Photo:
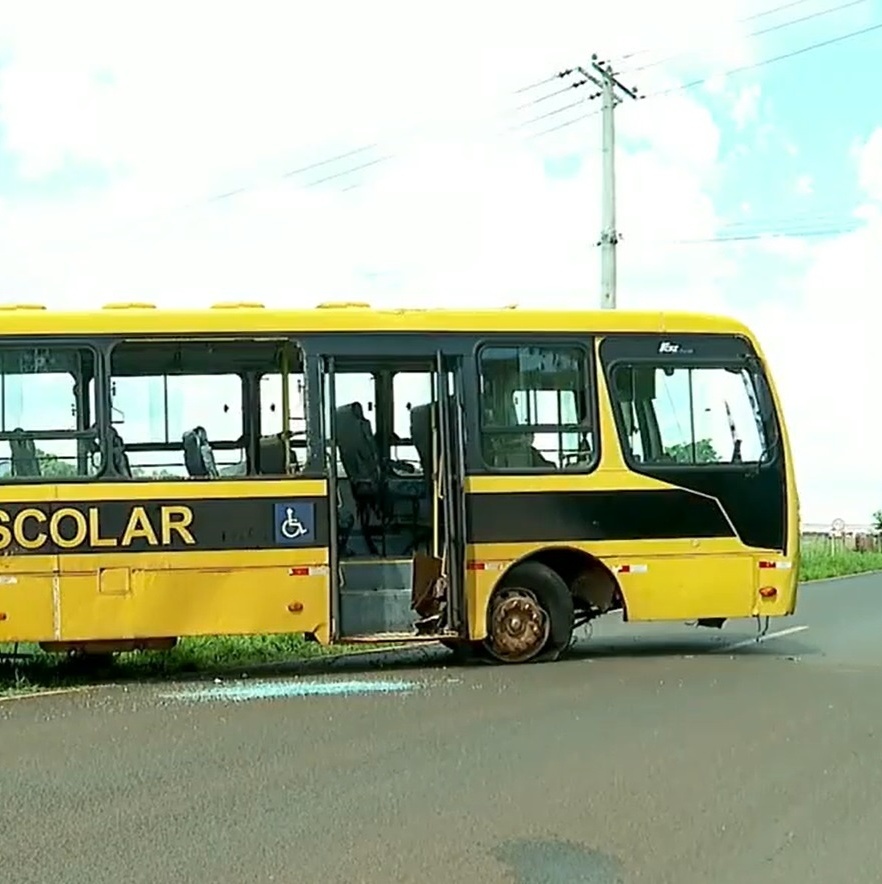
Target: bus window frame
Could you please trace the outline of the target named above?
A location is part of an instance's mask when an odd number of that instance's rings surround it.
[[[474,475],[499,475],[584,476],[596,473],[602,458],[602,445],[595,348],[597,336],[593,334],[577,337],[552,334],[545,335],[515,336],[508,332],[499,336],[483,334],[475,344],[470,355],[473,397],[467,397],[474,410],[474,441],[469,447],[475,467],[467,471]],[[485,426],[481,382],[482,378],[481,355],[484,348],[511,349],[525,347],[571,347],[582,352],[584,359],[586,393],[586,409],[593,438],[592,460],[576,468],[552,468],[540,466],[495,467],[486,462],[482,443]],[[538,433],[542,432],[559,433],[566,432],[563,425],[544,424],[510,428],[510,433],[527,432]],[[579,432],[576,427],[569,432]]]
[[[767,376],[761,363],[756,357],[746,354],[742,357],[680,356],[653,358],[648,356],[618,357],[602,363],[610,404],[622,457],[629,469],[636,473],[654,472],[659,470],[691,473],[697,470],[707,470],[749,473],[779,466],[782,456],[780,418],[772,400]],[[740,462],[726,461],[699,463],[684,463],[680,461],[642,461],[635,458],[628,440],[627,430],[620,407],[622,401],[616,395],[613,377],[618,367],[634,368],[640,366],[650,366],[657,370],[667,367],[674,369],[732,369],[749,372],[759,402],[768,400],[769,412],[761,415],[764,449],[761,459]]]
[[[36,442],[58,440],[93,440],[101,457],[100,469],[93,475],[55,476],[5,476],[0,482],[0,486],[7,486],[67,484],[92,484],[101,480],[108,468],[108,441],[105,431],[104,411],[105,403],[101,390],[108,390],[106,352],[102,339],[96,336],[71,337],[58,335],[7,336],[0,344],[0,352],[43,348],[49,350],[88,350],[94,358],[95,414],[91,416],[94,429],[69,431],[57,430],[33,431],[23,430],[23,437]],[[12,432],[0,431],[0,441],[8,441],[21,436]],[[88,398],[88,383],[85,396]]]
[[[147,476],[128,477],[117,474],[105,458],[105,467],[100,477],[105,480],[132,483],[182,482],[269,481],[284,481],[320,477],[324,471],[323,466],[316,468],[316,448],[315,437],[319,429],[315,427],[312,389],[316,389],[309,366],[310,356],[301,338],[287,331],[273,331],[235,334],[207,332],[189,334],[181,333],[115,336],[106,338],[106,371],[105,384],[107,419],[105,425],[108,435],[108,448],[113,415],[111,390],[115,375],[112,370],[113,351],[120,345],[130,343],[165,345],[177,343],[182,344],[197,342],[231,344],[241,342],[286,344],[295,349],[300,358],[301,372],[305,383],[306,402],[304,410],[307,459],[294,474],[278,475],[244,473],[213,478],[182,476],[178,478],[158,479]],[[245,413],[246,393],[243,375],[235,372],[241,381],[242,433],[236,443],[227,441],[216,443],[210,440],[213,450],[247,450],[245,435],[246,420]],[[182,443],[157,443],[127,443],[126,449],[132,451],[183,451]],[[156,377],[156,375],[120,375],[120,377]],[[257,374],[258,382],[265,373]],[[230,372],[217,372],[219,376]],[[188,375],[197,379],[201,375]]]

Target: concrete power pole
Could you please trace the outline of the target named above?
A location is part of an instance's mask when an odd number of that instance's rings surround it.
[[[616,225],[615,144],[614,110],[624,100],[622,96],[634,99],[642,98],[635,89],[630,89],[622,84],[609,63],[598,61],[598,56],[594,53],[590,70],[580,67],[576,70],[599,88],[602,101],[602,160],[603,166],[602,189],[602,226],[599,244],[601,248],[601,308],[615,310],[617,282],[616,249],[619,237]]]

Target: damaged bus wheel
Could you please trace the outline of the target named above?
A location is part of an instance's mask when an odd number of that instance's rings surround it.
[[[556,658],[570,643],[574,626],[574,609],[572,597],[567,586],[557,573],[539,562],[526,562],[514,567],[503,579],[491,598],[488,613],[488,636],[484,644],[490,655],[503,663],[519,663]]]

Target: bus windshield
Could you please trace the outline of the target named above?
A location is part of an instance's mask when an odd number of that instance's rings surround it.
[[[683,355],[658,351],[652,354],[636,353],[607,361],[607,367],[617,420],[626,458],[634,463],[703,466],[718,464],[762,464],[774,459],[778,433],[768,385],[759,362],[752,355],[722,353],[719,359],[704,354],[697,359],[694,350]]]

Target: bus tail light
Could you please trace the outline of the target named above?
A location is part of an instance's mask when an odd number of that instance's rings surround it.
[[[777,597],[777,588],[770,586],[765,586],[759,589],[759,595],[765,599],[771,599]]]

